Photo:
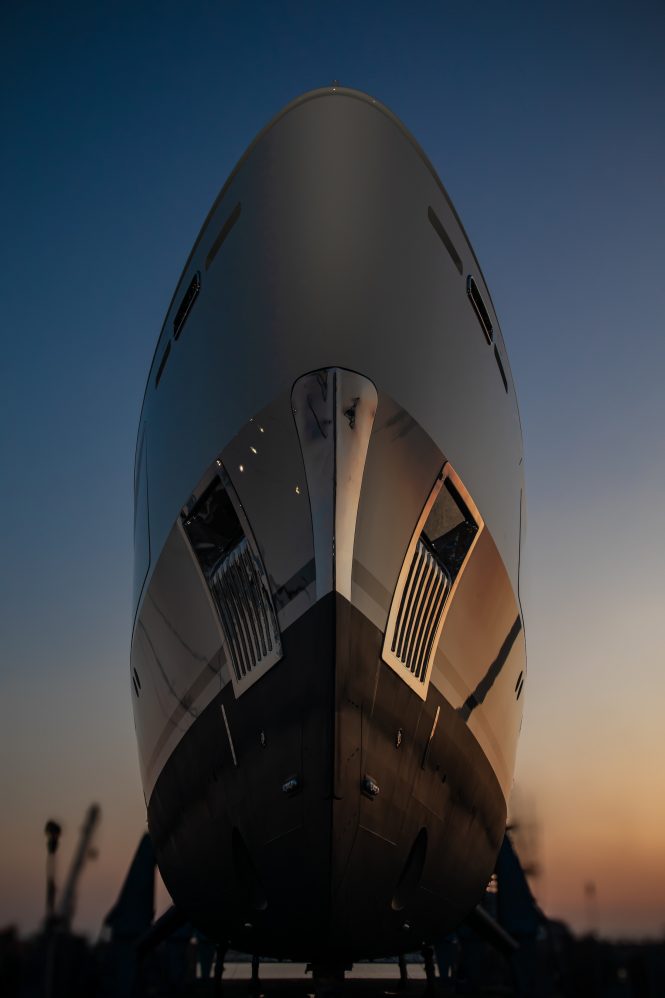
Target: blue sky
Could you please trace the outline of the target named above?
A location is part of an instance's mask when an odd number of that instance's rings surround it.
[[[2,382],[2,523],[0,527],[0,680],[3,818],[0,924],[16,917],[25,929],[35,926],[42,907],[43,822],[51,813],[66,820],[65,856],[89,800],[99,799],[104,811],[99,858],[81,890],[81,924],[93,931],[112,900],[144,822],[127,683],[131,578],[131,484],[134,441],[145,378],[165,310],[188,252],[219,187],[256,132],[294,95],[334,80],[367,91],[394,110],[423,145],[459,211],[488,280],[510,354],[525,435],[529,535],[523,582],[530,674],[517,778],[542,822],[544,877],[538,886],[546,909],[584,928],[583,880],[597,880],[600,929],[608,934],[660,932],[665,924],[665,830],[663,615],[665,363],[665,9],[661,3],[358,3],[351,5],[220,2],[56,5],[8,0],[0,11]]]

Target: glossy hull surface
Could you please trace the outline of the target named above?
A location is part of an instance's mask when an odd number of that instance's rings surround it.
[[[501,844],[521,718],[525,655],[519,588],[523,480],[519,417],[505,349],[486,287],[461,225],[428,161],[395,118],[369,98],[351,91],[319,91],[297,100],[258,137],[223,188],[186,265],[160,337],[144,400],[137,448],[135,538],[136,600],[131,669],[139,754],[150,828],[163,878],[177,905],[203,930],[253,952],[326,961],[405,951],[454,927],[482,897]]]
[[[284,634],[285,656],[281,664],[237,701],[228,685],[182,740],[160,776],[149,807],[150,828],[167,886],[194,920],[214,936],[232,936],[236,945],[251,951],[310,959],[384,954],[417,947],[423,939],[434,938],[458,924],[480,896],[491,874],[505,828],[506,804],[492,769],[463,719],[432,686],[426,703],[414,697],[408,687],[381,661],[382,634],[339,594],[328,594]],[[360,790],[366,774],[380,787],[376,798]],[[235,753],[234,763],[221,714],[224,705]],[[295,776],[299,788],[286,794],[282,787]],[[408,862],[421,836],[422,852]]]

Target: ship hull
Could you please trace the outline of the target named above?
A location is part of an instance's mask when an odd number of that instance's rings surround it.
[[[130,675],[142,784],[160,871],[177,907],[210,936],[253,952],[332,963],[410,949],[455,927],[482,897],[502,840],[522,714],[526,656],[519,592],[520,551],[524,527],[521,429],[510,368],[489,293],[463,228],[429,161],[396,118],[366,95],[336,89],[303,96],[276,118],[244,155],[217,199],[187,262],[158,341],[141,414],[135,469],[135,588]]]
[[[431,685],[426,701],[419,700],[381,658],[382,633],[341,595],[330,593],[284,632],[284,660],[241,698],[235,700],[230,684],[212,701],[182,739],[158,779],[148,810],[149,826],[166,886],[192,921],[215,938],[230,939],[237,948],[274,956],[327,961],[407,951],[454,928],[479,900],[490,877],[505,828],[506,804],[494,772],[463,719]],[[368,776],[379,789],[374,797],[363,788]],[[294,779],[298,786],[289,793],[285,788]]]

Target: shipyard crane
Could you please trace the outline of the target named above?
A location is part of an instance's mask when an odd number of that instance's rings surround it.
[[[62,930],[69,931],[74,916],[76,905],[76,895],[78,883],[86,862],[96,856],[93,844],[94,835],[101,816],[101,810],[98,804],[91,804],[87,811],[80,833],[79,841],[64,885],[56,915],[57,923]]]

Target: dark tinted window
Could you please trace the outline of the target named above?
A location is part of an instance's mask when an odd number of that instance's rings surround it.
[[[428,517],[423,531],[424,539],[450,574],[452,581],[456,578],[477,532],[478,527],[450,480],[446,478]]]
[[[467,293],[485,335],[488,344],[491,344],[493,340],[493,326],[486,305],[473,277],[470,274],[467,279]]]
[[[204,574],[208,579],[225,555],[241,541],[244,535],[241,525],[230,499],[219,478],[215,477],[199,498],[188,514],[183,514],[183,526]]]
[[[200,278],[200,274],[197,272],[192,279],[179,307],[173,322],[174,338],[177,340],[199,292],[201,283]]]

